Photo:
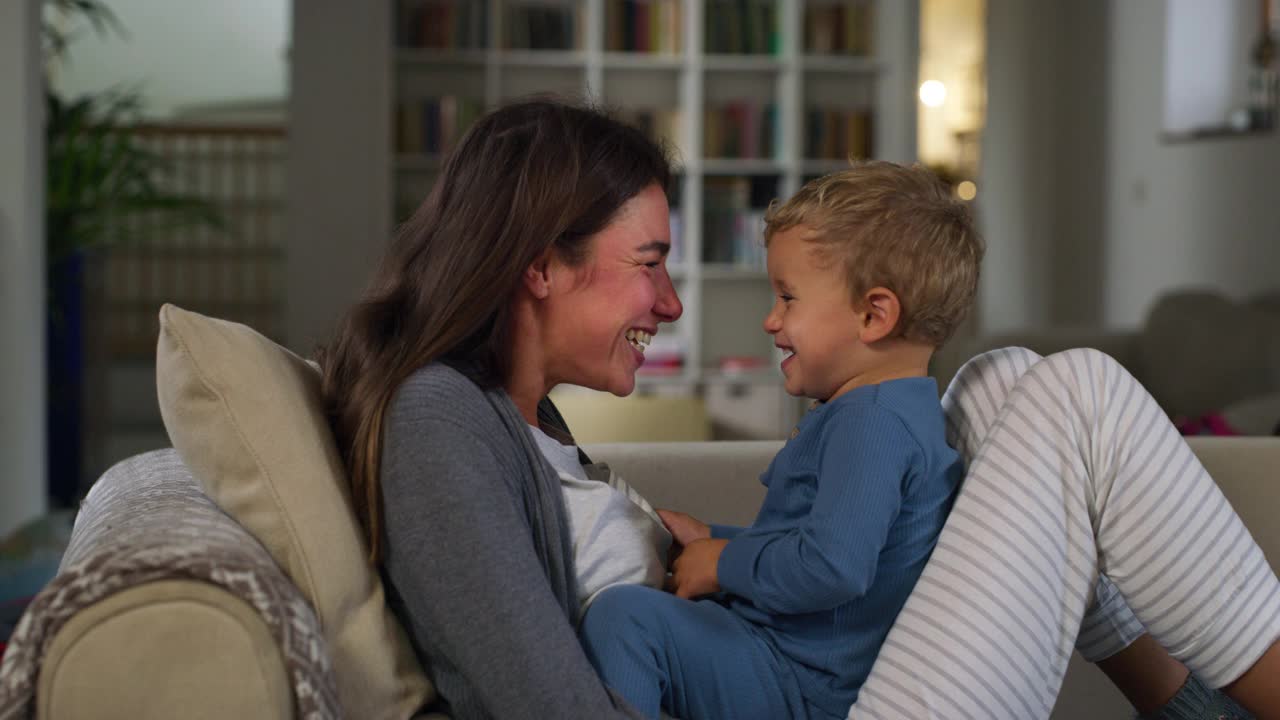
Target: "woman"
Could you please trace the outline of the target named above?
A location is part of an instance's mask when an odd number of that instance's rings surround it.
[[[325,397],[350,474],[356,507],[382,569],[391,603],[454,717],[610,718],[634,716],[604,690],[579,647],[569,619],[578,616],[569,537],[558,481],[529,434],[528,424],[568,440],[568,429],[545,395],[564,381],[627,396],[644,356],[636,332],[652,335],[683,312],[664,264],[670,245],[666,189],[671,175],[665,154],[638,131],[593,112],[546,100],[513,104],[479,119],[447,161],[431,195],[401,231],[367,297],[353,310],[325,362]]]
[[[646,338],[683,311],[664,264],[670,240],[665,192],[671,174],[664,153],[636,131],[589,110],[542,100],[512,104],[481,118],[446,161],[435,189],[398,235],[365,298],[354,307],[323,359],[326,406],[351,479],[355,506],[385,580],[388,597],[454,718],[635,718],[634,711],[603,688],[576,641],[571,622],[578,610],[566,516],[554,470],[530,436],[533,425],[571,445],[573,439],[546,394],[560,382],[623,394],[631,393]],[[1113,666],[1110,673],[1132,697],[1168,699],[1186,672],[1154,643],[1142,640],[1123,652],[1124,666],[1157,668],[1128,677]],[[891,718],[898,688],[965,695],[922,671],[907,684],[886,675],[879,660],[862,697],[879,699]],[[907,618],[891,634],[890,662],[912,664],[910,645],[896,640],[922,626]],[[1041,688],[1052,694],[1058,655],[1032,660],[1047,665]],[[973,683],[1004,681],[977,662]],[[1063,474],[1062,485],[1078,489],[1088,482]],[[1078,619],[1060,632],[1074,640]]]

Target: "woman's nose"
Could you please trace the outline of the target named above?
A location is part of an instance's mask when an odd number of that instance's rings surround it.
[[[658,293],[654,306],[654,312],[665,322],[672,323],[679,319],[683,312],[683,306],[677,294],[669,275],[663,272],[663,281],[659,284]]]

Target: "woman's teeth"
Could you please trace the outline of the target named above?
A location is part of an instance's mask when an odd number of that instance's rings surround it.
[[[646,347],[652,341],[652,335],[643,331],[633,329],[627,331],[626,338],[631,344],[636,349],[643,353]]]

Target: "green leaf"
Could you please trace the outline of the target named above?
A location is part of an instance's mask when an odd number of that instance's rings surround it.
[[[69,257],[136,240],[125,224],[132,217],[147,216],[150,229],[168,232],[199,226],[228,231],[228,224],[215,205],[199,197],[164,190],[167,177],[174,171],[166,159],[149,149],[134,130],[140,121],[143,98],[138,89],[118,88],[71,98],[60,97],[46,80],[46,206],[47,266],[50,272]],[[101,0],[46,0],[44,23],[46,74],[52,65],[65,59],[68,46],[78,28],[76,20],[86,21],[99,36],[112,32],[125,37],[125,31],[116,17]]]

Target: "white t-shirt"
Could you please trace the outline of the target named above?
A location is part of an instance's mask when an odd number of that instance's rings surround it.
[[[569,518],[581,608],[584,612],[590,602],[605,588],[619,584],[640,584],[662,589],[666,576],[666,559],[672,538],[651,505],[615,473],[602,464],[585,467],[580,463],[577,446],[562,444],[535,426],[529,427],[542,453],[557,471]],[[589,478],[589,470],[600,479]]]

